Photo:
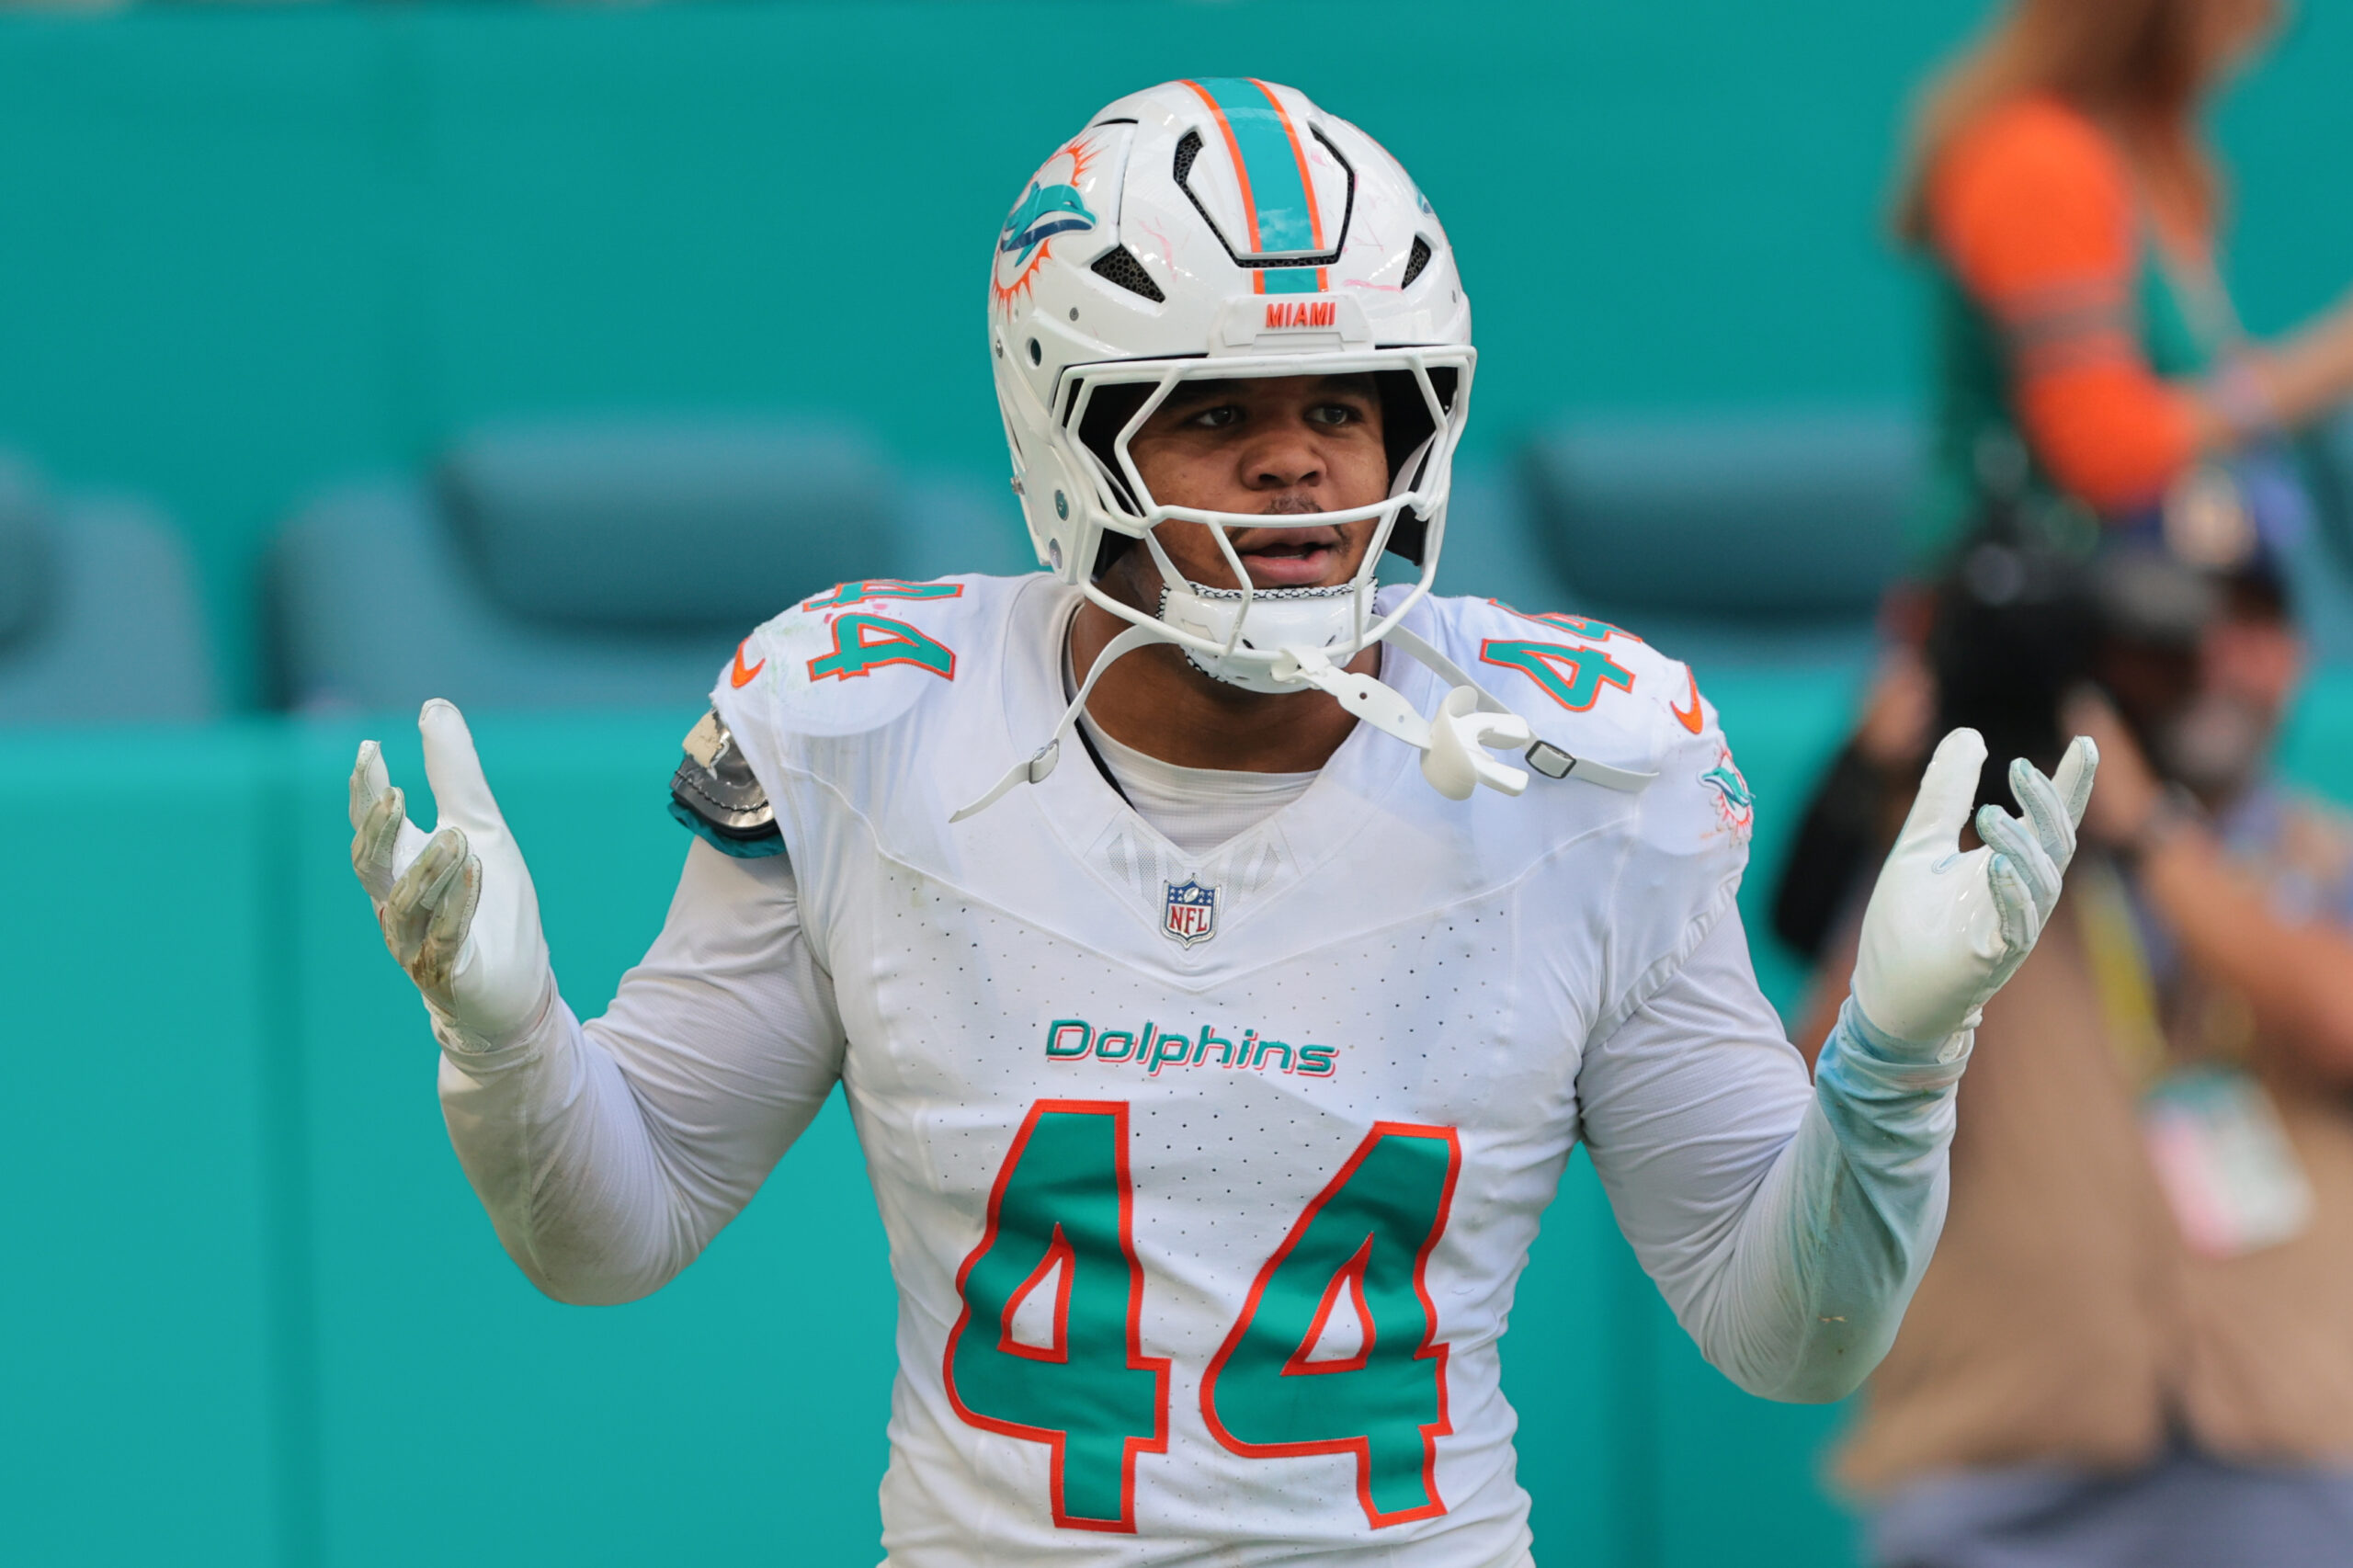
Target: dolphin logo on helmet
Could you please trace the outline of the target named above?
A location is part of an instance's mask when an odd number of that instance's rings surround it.
[[[1097,220],[1076,190],[1064,183],[1043,187],[1035,181],[1003,227],[999,251],[1015,255],[1025,263],[1033,250],[1054,234],[1095,228]]]

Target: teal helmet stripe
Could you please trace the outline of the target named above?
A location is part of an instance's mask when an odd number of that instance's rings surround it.
[[[1323,290],[1325,268],[1315,267],[1294,266],[1257,269],[1257,292],[1267,294],[1313,294]]]
[[[1328,243],[1322,233],[1297,129],[1290,125],[1268,88],[1254,79],[1205,77],[1188,83],[1217,113],[1229,147],[1236,162],[1251,219],[1250,247],[1257,255],[1315,255]],[[1267,292],[1314,291],[1313,288],[1268,278],[1264,287]]]

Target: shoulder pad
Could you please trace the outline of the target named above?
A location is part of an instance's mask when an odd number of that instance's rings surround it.
[[[764,744],[777,735],[820,741],[874,733],[964,689],[955,684],[974,660],[990,668],[1012,603],[1024,589],[1051,582],[1035,574],[1030,578],[953,577],[924,582],[881,579],[854,581],[811,597],[753,630],[713,687],[713,702],[755,757],[767,761]]]
[[[1621,628],[1575,614],[1519,612],[1495,600],[1431,599],[1435,628],[1465,671],[1533,725],[1540,741],[1528,754],[1530,767],[1556,778],[1582,771],[1613,789],[1635,790],[1657,772],[1666,753],[1711,726],[1687,667]]]
[[[684,738],[684,756],[671,780],[672,815],[723,852],[741,858],[756,858],[781,852],[784,846],[772,805],[727,726],[714,710],[707,712]]]

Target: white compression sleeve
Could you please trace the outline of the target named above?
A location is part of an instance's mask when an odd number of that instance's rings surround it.
[[[1822,1054],[1813,1084],[1756,984],[1737,913],[1727,912],[1674,978],[1590,1052],[1578,1076],[1586,1140],[1620,1226],[1682,1324],[1711,1363],[1748,1392],[1781,1401],[1832,1401],[1852,1392],[1885,1354],[1943,1224],[1958,1062],[1923,1066],[1893,1062],[1855,1028],[1851,1007]]]
[[[562,1301],[592,1304],[631,1301],[652,1292],[685,1267],[741,1209],[820,1108],[840,1075],[844,1042],[830,977],[817,964],[801,926],[795,881],[786,857],[736,860],[695,839],[662,932],[642,962],[624,976],[610,1009],[585,1028],[561,1002],[535,1035],[494,1054],[442,1057],[439,1088],[452,1142],[508,1254],[540,1290]]]

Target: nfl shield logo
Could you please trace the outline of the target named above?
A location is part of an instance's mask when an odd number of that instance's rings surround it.
[[[1214,936],[1217,912],[1217,889],[1190,879],[1182,883],[1165,884],[1165,933],[1188,948]]]

